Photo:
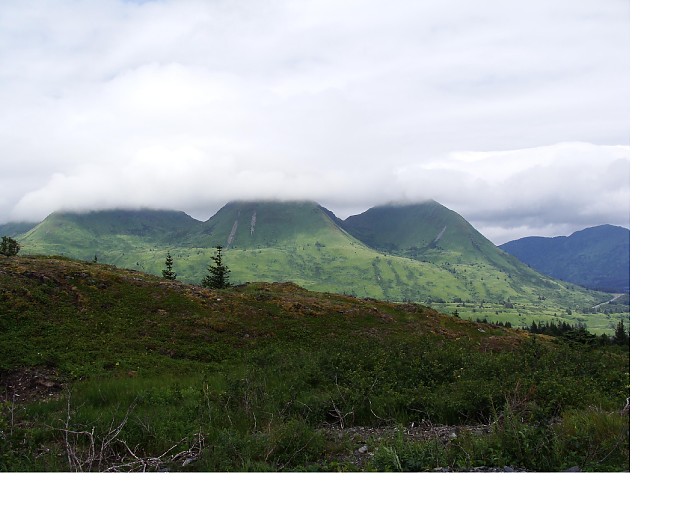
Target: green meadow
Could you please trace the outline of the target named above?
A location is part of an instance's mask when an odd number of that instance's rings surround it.
[[[52,257],[0,257],[0,462],[3,471],[303,471],[307,472],[531,470],[629,471],[629,340],[604,339],[580,333],[562,339],[460,319],[414,303],[396,303],[309,290],[290,283],[251,283],[218,291],[109,265]]]

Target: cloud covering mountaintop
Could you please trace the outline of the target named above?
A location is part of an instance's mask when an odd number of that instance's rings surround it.
[[[461,213],[495,243],[527,235],[566,234],[589,225],[607,223],[629,226],[629,6],[627,1],[594,1],[574,4],[555,1],[321,1],[239,2],[171,0],[136,2],[71,0],[62,2],[8,0],[0,4],[0,142],[4,147],[0,160],[0,220],[40,220],[53,210],[143,206],[180,209],[204,219],[228,200],[246,198],[313,199],[344,216],[387,201],[434,199]]]

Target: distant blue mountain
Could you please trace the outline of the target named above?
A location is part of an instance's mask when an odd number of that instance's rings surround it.
[[[21,222],[12,222],[4,224],[0,224],[0,236],[7,236],[12,237],[20,235],[27,232],[37,225],[39,223]]]
[[[623,227],[608,225],[601,225],[576,232],[567,237],[563,236],[550,238],[544,237],[527,237],[505,243],[499,247],[540,272],[553,277],[592,289],[610,292],[630,292],[630,231]]]

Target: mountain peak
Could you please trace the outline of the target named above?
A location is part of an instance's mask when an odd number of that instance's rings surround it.
[[[221,245],[228,249],[245,248],[260,248],[281,245],[294,245],[301,242],[301,238],[308,239],[315,238],[314,242],[338,242],[340,238],[346,236],[318,203],[308,200],[283,201],[279,200],[244,200],[229,202],[203,224],[199,233],[191,238],[189,242],[197,246]]]
[[[434,200],[427,200],[420,202],[396,204],[392,203],[374,207],[361,214],[349,217],[343,223],[346,230],[374,248],[397,253],[422,251],[437,248],[461,252],[475,244],[484,247],[491,243],[480,234],[460,215]]]

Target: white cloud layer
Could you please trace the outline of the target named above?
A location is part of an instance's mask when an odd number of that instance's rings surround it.
[[[627,0],[602,0],[573,3],[556,0],[469,2],[455,0],[393,1],[216,1],[165,0],[149,2],[4,0],[0,5],[0,184],[0,220],[40,220],[53,210],[140,206],[182,209],[202,219],[232,198],[305,198],[317,200],[343,216],[391,200],[433,198],[458,211],[496,243],[529,234],[566,234],[578,228],[603,223],[629,225],[629,6]]]

